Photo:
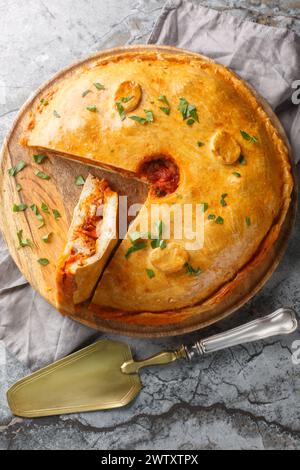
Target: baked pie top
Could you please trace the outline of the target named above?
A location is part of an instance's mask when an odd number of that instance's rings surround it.
[[[36,104],[23,139],[23,144],[60,153],[65,156],[92,164],[98,164],[148,181],[150,185],[148,198],[104,272],[94,296],[93,305],[98,311],[110,309],[125,312],[153,312],[170,311],[194,305],[207,299],[227,282],[233,279],[256,256],[258,261],[262,254],[260,248],[264,240],[264,250],[272,245],[278,235],[288,209],[293,183],[286,146],[258,99],[246,84],[228,69],[211,61],[181,53],[175,54],[146,52],[127,52],[97,60],[90,66],[83,65],[53,85]],[[175,239],[173,235],[164,241],[163,222],[169,209],[174,206],[201,203],[204,216],[204,246],[195,250],[188,248],[189,238]],[[158,204],[159,212],[146,231],[157,236],[158,240],[139,240],[136,233],[147,222],[152,203]],[[193,212],[193,225],[197,221]]]

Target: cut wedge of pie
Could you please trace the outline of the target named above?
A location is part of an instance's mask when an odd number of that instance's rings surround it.
[[[22,143],[27,146],[51,151],[66,157],[94,165],[99,165],[148,182],[149,192],[147,200],[105,269],[94,294],[90,308],[98,315],[123,312],[134,315],[144,312],[175,312],[206,301],[241,272],[247,273],[247,265],[255,259],[258,265],[275,242],[288,210],[293,183],[287,148],[280,134],[254,92],[239,78],[229,70],[207,59],[180,53],[176,54],[126,51],[118,55],[108,56],[70,72],[37,99]],[[105,263],[97,255],[87,256],[82,265],[67,263],[74,243],[74,221],[66,250],[61,262],[61,286],[65,281],[69,287],[61,289],[60,311],[72,296],[74,304],[90,298]],[[181,208],[198,205],[202,206],[203,246],[193,245],[190,235],[197,221],[195,214],[190,220],[188,230],[182,237],[166,237],[164,233],[165,220],[173,206]],[[148,222],[153,203],[158,206],[157,215]],[[71,276],[65,276],[66,262]]]
[[[118,195],[110,189],[106,181],[101,181],[95,177],[89,175],[85,183],[78,203],[75,208],[73,218],[69,230],[67,244],[57,263],[57,307],[63,314],[75,314],[77,305],[89,299],[110,255],[118,240],[117,229]]]

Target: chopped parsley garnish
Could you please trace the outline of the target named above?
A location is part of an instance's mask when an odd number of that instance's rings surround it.
[[[97,82],[93,84],[95,85],[93,86],[95,86],[97,90],[105,90],[104,84],[103,86],[101,83]]]
[[[153,249],[158,248],[164,249],[167,245],[166,241],[162,239],[163,229],[163,221],[159,220],[161,221],[155,223],[157,233],[155,236],[155,237],[151,242],[151,246]]]
[[[228,195],[229,194],[225,193],[221,195],[220,203],[223,207],[227,206],[227,201],[226,203],[225,199]]]
[[[146,118],[147,122],[153,122],[154,120],[154,116],[152,111],[151,110],[147,110],[145,109],[144,111],[146,115]]]
[[[37,260],[38,263],[43,266],[46,266],[50,263],[48,259],[46,258],[41,258]]]
[[[154,120],[154,116],[152,111],[150,110],[144,110],[145,114],[146,114],[146,118],[145,118],[138,116],[134,116],[136,115],[129,116],[129,118],[143,125],[147,123],[153,122]]]
[[[49,209],[47,204],[43,202],[42,201],[41,207],[42,211],[46,213],[49,213]]]
[[[238,160],[238,161],[241,165],[245,165],[246,164],[246,160],[244,156],[242,155],[241,154]]]
[[[75,177],[75,184],[78,186],[83,186],[85,184],[85,180],[83,176],[81,175],[79,175]]]
[[[36,162],[34,163],[41,164],[43,162],[46,157],[46,155],[42,154],[36,154],[34,155],[33,156],[33,160]]]
[[[138,116],[132,115],[133,116],[129,116],[129,118],[141,124],[143,124],[143,125],[147,123],[147,120],[144,118]]]
[[[45,243],[49,243],[50,241],[51,236],[52,238],[52,232],[51,232],[47,234],[42,237],[42,239]]]
[[[125,120],[126,116],[125,110],[123,106],[120,102],[116,102],[116,106],[119,114],[122,121]]]
[[[21,184],[17,183],[16,185],[16,189],[18,193],[19,192],[23,189],[22,188]]]
[[[245,140],[250,142],[253,143],[258,143],[258,138],[254,136],[252,136],[246,132],[242,130],[240,130],[240,132],[242,136]]]
[[[166,114],[167,115],[171,114],[170,113],[170,108],[166,107],[160,107],[160,110]]]
[[[28,208],[27,204],[22,203],[18,205],[16,204],[13,205],[13,212],[20,212],[24,211]]]
[[[52,212],[55,219],[56,220],[62,217],[61,216],[61,215],[57,209],[53,209]]]
[[[82,93],[82,97],[84,97],[88,94],[91,93],[91,90],[88,89],[86,90]]]
[[[205,212],[206,212],[209,206],[208,203],[204,202],[201,203],[202,207],[202,211]]]
[[[130,101],[132,98],[133,100],[133,96],[129,96],[127,97],[122,97],[121,100],[122,103],[126,103]]]
[[[149,238],[148,236],[149,235],[139,231],[134,231],[130,233],[129,236],[130,239],[133,244],[142,239]]]
[[[160,111],[161,110],[167,115],[169,115],[171,110],[170,105],[165,95],[161,95],[158,99],[160,101],[166,105],[167,106],[164,106],[160,107]]]
[[[134,242],[130,248],[127,251],[125,255],[125,258],[128,258],[130,255],[132,253],[139,250],[146,248],[146,243],[143,241],[136,241],[138,242]]]
[[[208,216],[208,220],[215,220],[216,218],[217,217],[213,214],[209,214]]]
[[[231,174],[239,178],[241,177],[241,174],[240,173],[235,171],[236,172],[234,172]]]
[[[86,108],[88,111],[96,113],[97,111],[97,107],[94,105],[90,105],[92,106],[87,106]]]
[[[49,104],[48,100],[47,100],[43,98],[40,100],[41,104],[44,104],[42,105],[47,106]]]
[[[30,207],[41,223],[41,225],[37,228],[42,228],[45,224],[45,222],[44,218],[39,211],[39,210],[36,204],[32,204]]]
[[[190,263],[186,262],[184,266],[186,269],[187,274],[192,275],[197,275],[201,273],[201,269],[198,267],[199,268],[194,268]]]
[[[8,174],[13,177],[22,170],[23,170],[26,165],[26,162],[22,160],[20,160],[15,166],[9,169],[8,170]]]
[[[46,172],[38,171],[38,170],[34,172],[35,175],[41,179],[46,180],[50,180],[50,176],[45,173]]]
[[[23,238],[23,230],[19,230],[17,233],[18,240],[19,244],[18,249],[22,248],[27,246],[32,247],[32,243],[31,240]]]
[[[60,118],[61,117],[59,113],[55,110],[54,109],[53,114],[56,118]]]
[[[195,105],[189,104],[187,100],[186,99],[181,97],[179,100],[179,104],[178,109],[180,112],[183,118],[183,120],[186,120],[187,124],[191,125],[195,122],[199,122],[199,120],[197,110]]]
[[[204,146],[206,144],[204,142],[198,141],[197,142],[197,146],[200,147]]]
[[[216,223],[222,225],[224,223],[224,219],[220,216],[219,215],[216,219]]]
[[[153,270],[151,269],[146,269],[146,272],[149,279],[151,279],[155,277],[155,274]]]
[[[245,221],[246,221],[247,226],[250,226],[251,225],[251,221],[250,217],[246,217]]]

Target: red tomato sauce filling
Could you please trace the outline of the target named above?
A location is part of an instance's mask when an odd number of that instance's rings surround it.
[[[139,173],[142,177],[146,178],[150,185],[150,192],[152,196],[158,197],[162,197],[175,192],[178,186],[180,176],[178,167],[175,162],[171,159],[167,157],[162,156],[158,156],[150,160],[144,161],[140,168]]]

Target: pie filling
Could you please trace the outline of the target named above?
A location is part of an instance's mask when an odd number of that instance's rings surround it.
[[[153,197],[163,197],[176,191],[178,186],[180,177],[179,170],[177,165],[172,158],[163,155],[159,155],[145,160],[141,165],[138,172],[140,177],[146,179],[150,185],[150,195]]]
[[[86,200],[80,210],[84,210],[86,215],[80,225],[76,227],[72,236],[72,246],[69,257],[66,261],[65,271],[66,270],[73,272],[76,267],[84,265],[87,259],[91,258],[96,252],[96,243],[101,234],[101,227],[103,218],[102,214],[103,200],[103,193],[95,194]]]

